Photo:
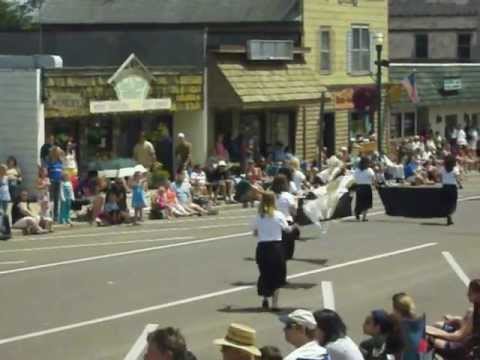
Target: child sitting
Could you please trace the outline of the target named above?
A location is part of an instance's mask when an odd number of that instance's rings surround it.
[[[120,223],[120,208],[119,208],[117,195],[113,192],[109,192],[107,196],[106,201],[104,208],[104,210],[105,220],[112,225],[116,225]]]
[[[151,219],[169,219],[172,217],[172,213],[171,209],[167,205],[167,201],[166,190],[164,186],[160,186],[157,191],[153,199],[152,204]]]

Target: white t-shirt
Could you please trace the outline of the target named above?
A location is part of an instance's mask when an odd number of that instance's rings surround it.
[[[447,172],[445,168],[442,168],[441,170],[442,184],[447,185],[457,185],[457,176],[459,176],[459,171],[458,167],[455,167],[451,172]]]
[[[466,134],[464,130],[463,129],[459,129],[457,135],[457,144],[460,146],[465,146],[467,145]]]
[[[364,360],[363,356],[357,345],[347,336],[346,336],[328,344],[325,346],[332,360]]]
[[[370,168],[368,168],[364,170],[356,169],[353,175],[354,177],[355,183],[358,185],[371,185],[375,176],[375,175],[374,171]]]
[[[258,232],[258,242],[271,241],[282,241],[282,230],[285,230],[289,228],[286,217],[279,211],[275,209],[273,217],[270,217],[266,215],[262,218],[260,215],[256,215],[252,228]]]
[[[296,360],[300,359],[305,360],[328,360],[328,353],[326,349],[318,344],[317,341],[312,341],[298,348],[285,357],[284,360]]]
[[[280,212],[286,217],[287,221],[291,221],[293,220],[292,215],[290,211],[291,207],[297,209],[297,201],[294,195],[291,194],[287,192],[282,192],[281,194],[277,196],[277,207]]]
[[[295,184],[298,191],[302,189],[302,184],[305,182],[306,178],[306,177],[300,170],[296,170],[293,175],[293,181]]]
[[[475,129],[470,130],[470,134],[471,138],[470,143],[470,147],[472,150],[476,150],[477,149],[477,145],[479,136],[477,129],[473,128]]]
[[[204,171],[199,172],[199,173],[194,171],[194,172],[191,173],[190,179],[192,184],[205,185],[206,183],[206,175]]]

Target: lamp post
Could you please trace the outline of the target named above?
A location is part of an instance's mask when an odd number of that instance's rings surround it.
[[[377,75],[376,79],[377,91],[377,108],[378,114],[377,137],[378,152],[381,156],[383,153],[383,129],[382,106],[382,66],[384,65],[382,61],[382,54],[384,39],[384,33],[376,33],[374,37],[375,41],[377,60],[375,63],[377,66]]]

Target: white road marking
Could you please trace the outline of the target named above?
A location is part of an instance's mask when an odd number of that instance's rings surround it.
[[[0,339],[0,345],[6,344],[66,331],[74,329],[103,323],[151,312],[197,302],[234,293],[241,292],[255,288],[250,286],[241,286],[210,293],[166,303],[143,308],[126,312],[98,318],[44,330],[28,333],[22,335]],[[289,276],[288,279],[292,279],[311,275],[337,269],[368,262],[420,250],[438,245],[436,242],[426,244],[377,255],[365,258],[349,261],[344,263],[297,274]]]
[[[468,277],[460,266],[450,252],[442,252],[442,254],[445,258],[446,260],[453,270],[464,284],[468,287],[470,282],[470,278]]]
[[[29,252],[44,251],[53,250],[68,249],[88,247],[97,247],[122,245],[137,244],[146,243],[167,241],[186,240],[193,239],[193,236],[185,236],[183,237],[162,238],[152,239],[146,239],[127,241],[110,241],[94,243],[74,244],[70,245],[48,246],[33,248],[10,249],[6,250],[0,250],[0,254],[5,253]]]
[[[155,251],[172,248],[193,245],[202,244],[227,239],[250,235],[252,232],[247,232],[243,233],[239,233],[197,240],[190,241],[171,244],[141,249],[133,250],[102,255],[57,262],[33,266],[2,271],[0,271],[0,275],[4,275],[22,272],[56,267],[64,265],[76,264],[81,263],[118,257],[122,256]]]
[[[0,262],[0,265],[10,265],[23,264],[27,261],[2,261],[4,262]]]
[[[92,237],[107,236],[125,235],[145,233],[153,233],[169,231],[177,231],[200,230],[222,228],[230,227],[235,226],[241,226],[248,225],[248,223],[232,223],[234,224],[212,225],[206,225],[194,227],[159,228],[157,229],[141,230],[140,229],[125,231],[120,231],[104,232],[100,231],[83,233],[70,234],[62,235],[62,234],[50,236],[32,237],[21,239],[14,239],[13,243],[29,241],[37,242],[43,240],[56,240],[84,238]]]
[[[333,283],[329,281],[322,281],[321,285],[322,289],[323,303],[323,308],[326,309],[335,310],[335,300],[333,287]]]
[[[144,359],[142,357],[145,353],[147,345],[147,336],[152,332],[159,328],[159,324],[148,324],[144,329],[139,337],[128,353],[123,360],[135,360]]]

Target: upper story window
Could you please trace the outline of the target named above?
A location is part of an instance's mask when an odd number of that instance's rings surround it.
[[[429,55],[429,43],[428,34],[416,34],[415,37],[415,58],[418,59],[428,59]]]
[[[331,52],[331,41],[332,43],[331,34],[331,28],[320,28],[320,71],[323,73],[330,73],[332,69]]]
[[[371,34],[368,26],[353,26],[351,31],[348,35],[348,39],[347,60],[349,73],[354,74],[363,74],[370,73],[372,69],[372,43]]]
[[[248,58],[250,60],[264,61],[269,60],[278,60],[289,61],[293,60],[294,55],[293,52],[294,46],[293,41],[287,40],[250,40],[247,42]]]
[[[457,41],[458,41],[457,54],[458,59],[463,61],[472,59],[471,58],[471,48],[472,38],[471,34],[458,34]]]

